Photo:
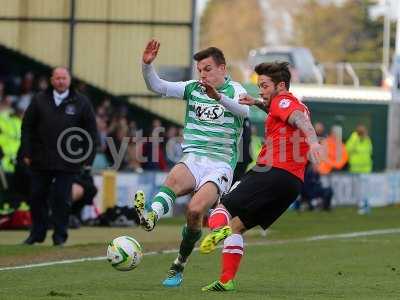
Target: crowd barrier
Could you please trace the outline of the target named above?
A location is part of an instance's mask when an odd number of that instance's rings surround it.
[[[132,201],[137,190],[144,190],[147,199],[152,199],[163,183],[168,173],[164,172],[145,172],[141,174],[133,173],[127,173],[111,171],[106,171],[99,175],[95,175],[94,180],[95,184],[98,189],[98,193],[93,201],[99,212],[103,212],[108,208],[115,206],[132,206]],[[179,214],[185,203],[189,200],[188,196],[176,198],[174,210],[172,210],[165,216],[167,217],[172,215],[172,213]]]
[[[400,171],[389,171],[382,173],[376,173],[355,175],[346,173],[338,173],[322,177],[323,185],[329,186],[333,188],[334,194],[332,201],[333,206],[350,205],[357,205],[361,202],[367,200],[370,206],[377,207],[390,205],[400,203]]]
[[[322,177],[323,185],[332,187],[334,191],[334,195],[332,201],[332,206],[356,205],[363,201],[368,200],[369,204],[374,207],[392,205],[400,202],[400,171],[390,171],[392,172],[366,174],[364,175],[354,175],[346,173],[337,173]],[[167,173],[163,172],[145,172],[141,174],[116,172],[112,171],[105,171],[100,175],[96,175],[94,179],[99,191],[94,201],[96,206],[100,212],[104,211],[108,208],[116,205],[121,206],[131,206],[135,192],[139,189],[144,191],[149,200],[155,195],[165,179]],[[176,200],[173,214],[179,214],[181,209],[188,200],[188,197],[181,197]]]

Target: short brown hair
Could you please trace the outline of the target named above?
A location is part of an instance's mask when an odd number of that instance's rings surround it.
[[[225,58],[223,53],[219,48],[213,47],[209,47],[194,54],[193,59],[198,62],[209,57],[212,57],[214,61],[217,65],[226,64]]]
[[[258,64],[255,68],[255,72],[259,75],[264,75],[270,77],[272,81],[273,81],[275,85],[279,84],[281,82],[285,82],[285,86],[288,90],[290,88],[290,84],[291,76],[289,68],[289,63],[287,62],[275,62],[273,63],[264,63]]]

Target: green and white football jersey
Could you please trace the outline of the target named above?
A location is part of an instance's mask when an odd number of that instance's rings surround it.
[[[187,105],[184,130],[183,152],[207,157],[228,163],[234,169],[238,160],[238,148],[242,132],[244,117],[235,116],[217,101],[209,97],[205,94],[201,85],[196,81],[187,81],[185,87],[183,99],[187,100]],[[240,94],[246,93],[243,87],[238,83],[227,78],[224,84],[218,88],[218,92],[223,94],[232,99],[237,101]]]

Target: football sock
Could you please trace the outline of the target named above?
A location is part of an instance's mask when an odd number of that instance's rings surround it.
[[[180,246],[179,252],[179,256],[181,263],[186,263],[187,259],[193,250],[196,242],[201,238],[201,231],[200,229],[192,230],[185,225],[183,228],[182,233],[182,240]]]
[[[233,234],[224,240],[224,245],[222,253],[222,266],[220,280],[223,284],[234,278],[236,274],[239,267],[242,256],[243,256],[244,250],[243,238],[241,234]]]
[[[215,209],[211,212],[211,213],[208,220],[208,225],[211,231],[212,230],[217,229],[229,224],[230,216],[229,212],[224,208],[219,207]]]
[[[151,207],[153,211],[157,214],[159,220],[162,216],[168,213],[176,199],[176,194],[169,188],[165,186],[161,186],[159,191],[155,196],[152,201]]]
[[[186,264],[187,260],[188,259],[184,260],[184,259],[179,253],[176,259],[175,259],[173,264],[179,266],[180,266],[184,268]]]

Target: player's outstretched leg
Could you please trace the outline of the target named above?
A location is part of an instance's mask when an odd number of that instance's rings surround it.
[[[173,190],[166,186],[161,186],[159,192],[156,194],[151,203],[151,210],[145,215],[145,199],[143,191],[139,191],[135,194],[134,207],[139,216],[142,227],[147,231],[153,230],[158,220],[164,215],[168,213],[172,206],[176,198],[176,195]]]
[[[167,287],[177,287],[182,283],[183,279],[183,271],[189,257],[193,250],[196,243],[201,237],[201,229],[195,230],[189,228],[185,225],[182,231],[182,240],[181,242],[178,256],[173,263],[167,273],[167,278],[163,281],[163,285]]]
[[[233,234],[226,238],[224,242],[224,246],[222,252],[222,268],[219,280],[214,282],[207,286],[203,287],[202,291],[231,291],[235,290],[235,285],[233,281],[239,268],[241,259],[243,255],[244,251],[244,247],[243,238],[241,234]]]
[[[147,231],[151,231],[154,227],[158,218],[157,214],[153,211],[149,212],[146,217],[145,210],[145,195],[143,191],[140,190],[136,192],[134,200],[134,208],[140,219],[140,223],[143,228]]]

